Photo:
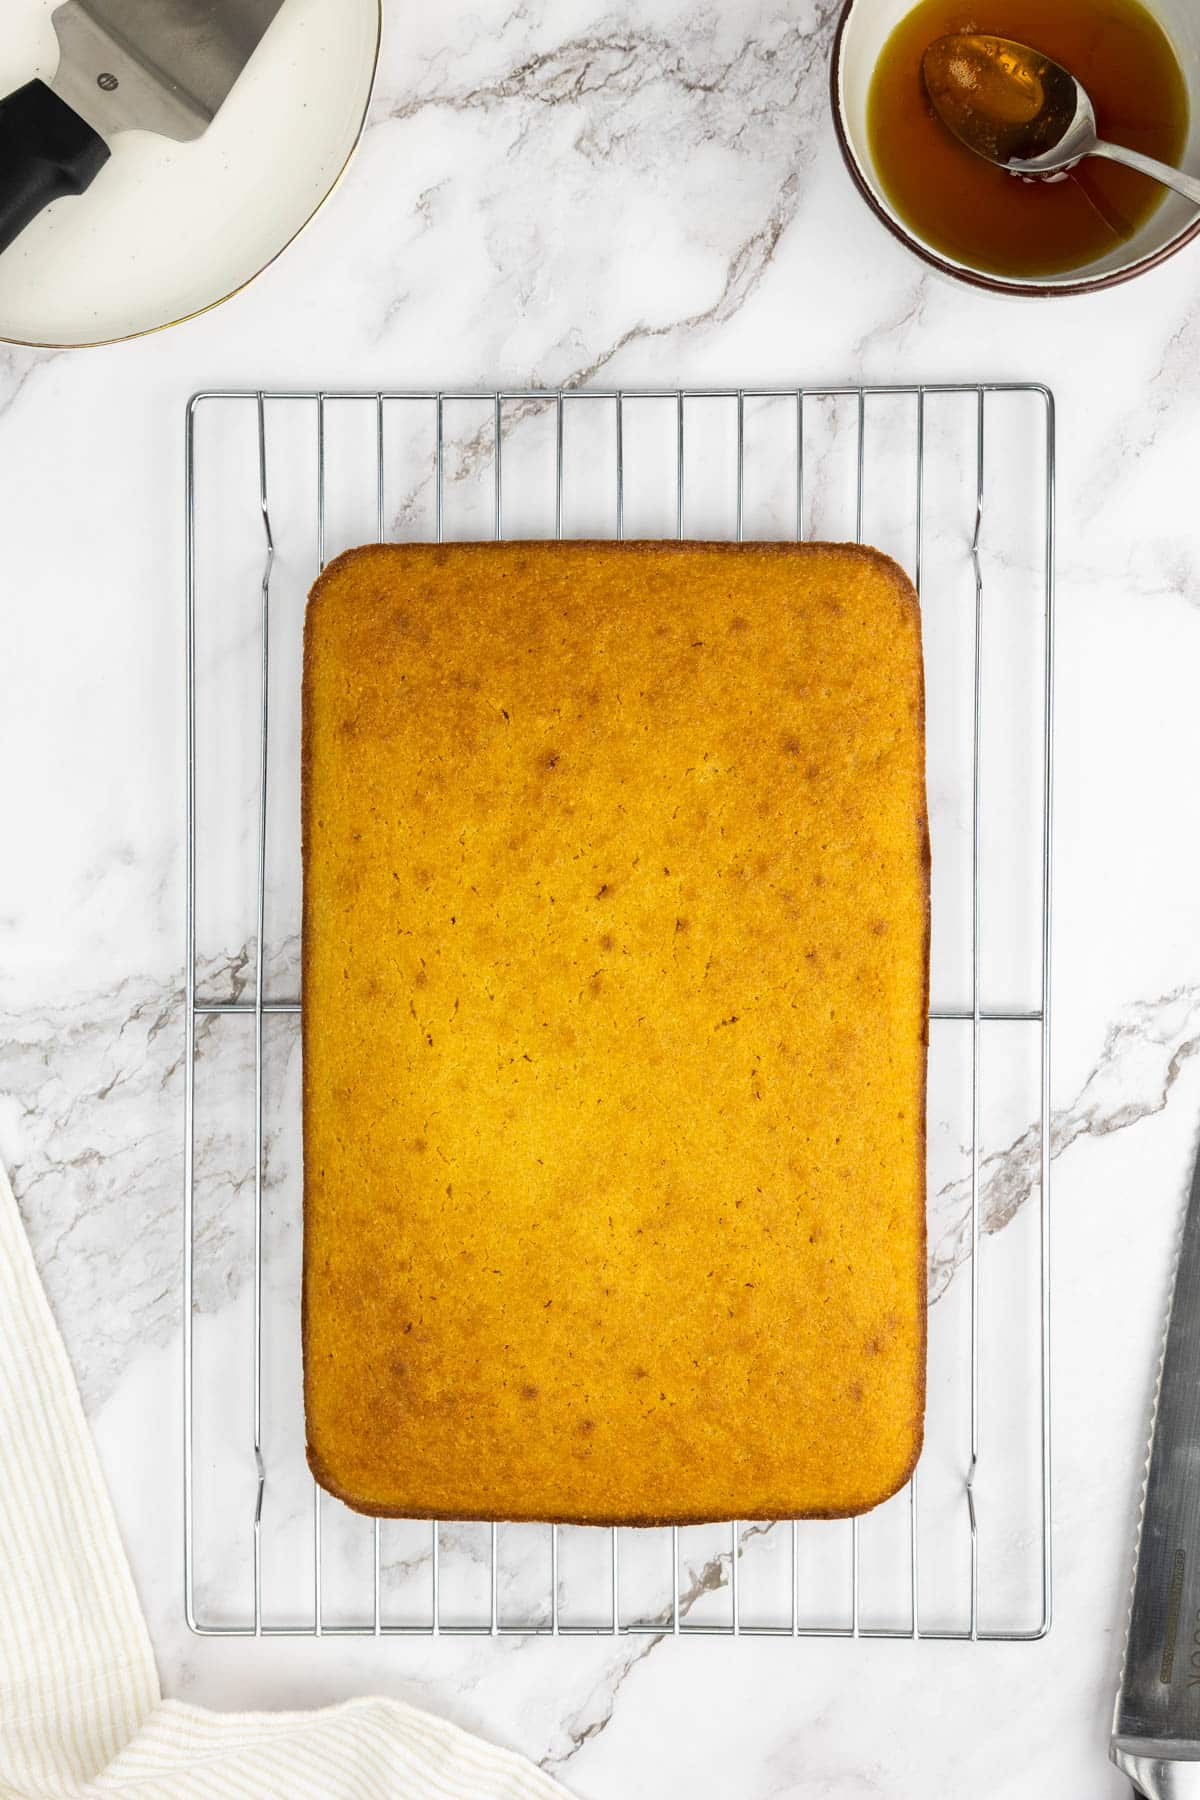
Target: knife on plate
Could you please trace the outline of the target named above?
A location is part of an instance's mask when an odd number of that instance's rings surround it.
[[[1200,1795],[1200,1164],[1198,1160],[1184,1224],[1157,1395],[1138,1548],[1131,1617],[1111,1743],[1111,1756],[1147,1800],[1196,1800]]]
[[[84,193],[110,156],[109,139],[119,131],[142,128],[182,142],[197,138],[207,129],[280,8],[284,0],[68,0],[51,15],[61,54],[57,73],[49,84],[36,78],[0,101],[0,250],[4,250],[43,208],[59,197]]]

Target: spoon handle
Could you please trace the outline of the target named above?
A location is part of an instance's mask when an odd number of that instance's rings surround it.
[[[1090,153],[1130,167],[1176,190],[1200,206],[1200,180],[1170,165],[1149,157],[1125,146],[1098,140],[1090,147]]]

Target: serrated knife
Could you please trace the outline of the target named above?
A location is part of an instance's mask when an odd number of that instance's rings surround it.
[[[205,132],[285,0],[68,0],[51,15],[60,50],[59,69],[50,84],[35,78],[0,102],[0,251],[6,248],[42,209],[60,197],[84,193],[110,157],[108,139],[122,130],[143,129],[185,142]]]
[[[1111,1743],[1111,1756],[1147,1800],[1200,1800],[1200,1164],[1198,1160],[1183,1229],[1154,1416],[1129,1630]]]

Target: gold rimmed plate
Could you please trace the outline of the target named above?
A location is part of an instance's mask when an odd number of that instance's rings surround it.
[[[57,348],[99,344],[149,333],[201,313],[240,291],[280,254],[314,216],[344,174],[364,129],[379,53],[383,0],[287,0],[205,136],[185,144],[136,130],[114,136],[111,160],[84,195],[57,200],[0,256],[0,340]],[[56,0],[13,0],[0,43],[0,92],[11,91],[35,75],[51,79],[57,64],[57,45],[50,19]]]

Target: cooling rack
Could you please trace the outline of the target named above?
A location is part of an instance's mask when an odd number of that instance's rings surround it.
[[[1043,1636],[1051,1620],[1050,1197],[1050,985],[1054,583],[1054,402],[1039,384],[553,392],[204,392],[190,400],[186,422],[187,789],[183,1425],[185,1614],[203,1635],[700,1635],[1028,1641]],[[934,859],[929,1113],[930,1323],[926,1448],[907,1490],[861,1521],[741,1524],[648,1531],[362,1520],[313,1487],[304,1465],[299,1336],[299,678],[304,597],[319,568],[340,549],[369,539],[544,537],[856,538],[892,553],[921,591],[926,656],[929,786]]]

